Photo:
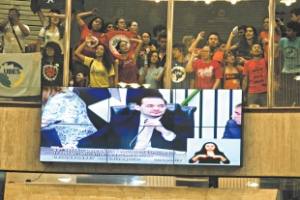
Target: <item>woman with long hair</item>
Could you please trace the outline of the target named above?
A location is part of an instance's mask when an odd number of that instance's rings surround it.
[[[163,75],[164,69],[162,66],[159,66],[159,59],[158,52],[156,51],[150,51],[150,53],[148,55],[148,61],[139,71],[139,83],[142,84],[149,84],[151,89],[158,89]]]
[[[100,44],[98,44],[95,48],[95,53],[93,57],[85,56],[82,52],[85,46],[90,42],[91,38],[89,36],[75,51],[75,55],[80,59],[82,63],[90,69],[89,77],[90,83],[90,87],[110,87],[114,86],[114,79],[115,71],[109,56],[108,55],[108,51],[104,45]]]
[[[152,44],[151,38],[151,34],[148,32],[143,32],[141,35],[142,44],[141,49],[139,53],[138,60],[137,58],[138,66],[139,68],[143,67],[146,63],[147,64],[148,59],[148,55],[150,52],[151,51],[156,51],[156,47]]]
[[[153,45],[152,41],[152,37],[150,32],[143,32],[141,35],[142,44],[141,51],[141,52],[145,52],[147,54],[151,51],[156,51],[156,47]]]
[[[105,31],[106,33],[112,31],[116,30],[115,29],[114,24],[111,22],[107,22],[105,25]]]
[[[194,156],[189,160],[189,163],[197,163],[195,162],[202,163],[206,163],[219,164],[223,163],[224,164],[229,164],[230,162],[228,158],[226,157],[224,153],[219,150],[217,144],[216,144],[212,142],[206,142],[202,147],[200,151],[196,152]]]
[[[138,83],[138,77],[139,71],[138,73],[137,58],[143,41],[135,38],[131,38],[129,42],[125,40],[120,40],[117,44],[115,48],[119,53],[120,55],[118,56],[119,64],[117,73],[118,75],[118,80],[119,82],[130,83]],[[130,51],[130,42],[136,42],[138,43],[134,51]]]
[[[239,45],[237,49],[237,55],[242,61],[244,60],[248,60],[252,57],[250,52],[251,50],[252,45],[258,43],[258,34],[256,29],[252,26],[247,26],[245,30],[246,30],[245,33],[244,37],[242,38]]]
[[[89,41],[84,47],[82,51],[82,54],[87,56],[89,57],[93,57],[95,53],[95,47],[99,44],[105,44],[107,43],[107,39],[105,33],[104,20],[99,16],[97,16],[97,9],[92,9],[94,10],[83,12],[81,12],[76,15],[76,19],[78,24],[80,28],[80,40],[78,46],[86,41],[86,38],[89,37]],[[73,58],[74,61],[73,66],[73,72],[75,77],[79,74],[83,74],[85,79],[87,77],[89,73],[89,69],[84,66],[83,65],[80,61],[82,60],[75,55]],[[92,19],[87,23],[82,19],[89,16],[92,16]]]
[[[241,37],[240,41],[237,45],[236,50],[236,54],[238,58],[238,62],[241,64],[245,63],[246,61],[251,59],[251,53],[250,53],[252,45],[258,43],[259,43],[258,36],[258,34],[256,30],[253,26],[246,26],[245,29],[245,34]],[[238,35],[236,34],[234,30],[231,32],[226,45],[226,50],[231,50],[233,38]]]
[[[137,21],[130,21],[128,24],[128,31],[132,33],[133,34],[135,38],[141,39],[141,36],[139,34],[139,25]]]
[[[121,18],[116,19],[115,24],[115,29],[118,31],[128,31],[126,21],[124,18],[120,17]]]
[[[64,32],[64,28],[62,24],[62,19],[65,18],[65,15],[60,13],[60,11],[58,10],[52,10],[48,13],[43,13],[44,17],[48,17],[48,22],[46,26],[42,27],[40,31],[38,36],[37,47],[37,51],[40,51],[41,46],[43,46],[47,43],[51,41],[51,42],[55,42],[58,43],[63,53],[64,48],[63,44]]]
[[[42,58],[41,67],[42,65],[41,74],[42,86],[62,86],[63,84],[63,58],[61,49],[59,45],[55,42],[48,42],[45,46],[42,52]]]
[[[97,9],[93,9],[93,10],[85,12],[78,13],[76,16],[76,19],[81,31],[80,41],[81,43],[85,41],[86,37],[91,36],[95,37],[94,40],[99,40],[101,41],[96,41],[94,42],[103,43],[105,39],[106,38],[102,38],[105,37],[105,31],[104,20],[100,17],[96,15]],[[88,16],[93,16],[93,17],[87,24],[83,19],[83,17],[87,17]]]
[[[240,89],[241,87],[242,77],[243,67],[239,65],[238,66],[237,60],[234,54],[230,51],[226,51],[224,54],[224,58],[223,79],[223,88],[226,89]]]

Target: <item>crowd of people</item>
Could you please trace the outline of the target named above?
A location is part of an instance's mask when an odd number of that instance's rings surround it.
[[[171,66],[166,66],[167,31],[165,25],[158,25],[153,28],[153,35],[149,32],[139,32],[139,25],[137,21],[128,22],[123,18],[118,18],[114,23],[105,21],[97,15],[97,9],[76,14],[76,19],[80,29],[80,41],[72,52],[70,80],[70,85],[78,87],[130,87],[163,88],[230,89],[243,89],[248,105],[266,106],[267,101],[268,65],[269,17],[264,17],[261,31],[250,25],[241,25],[233,28],[226,41],[222,40],[217,32],[206,33],[204,30],[199,32],[196,37],[191,36],[184,36],[182,42],[173,45]],[[40,30],[34,50],[42,52],[42,84],[46,86],[62,86],[63,72],[64,32],[63,22],[65,15],[56,10],[52,10],[48,13],[38,12],[43,26]],[[283,75],[280,81],[288,82],[283,89],[287,91],[297,88],[298,82],[294,81],[294,76],[300,73],[300,15],[300,8],[291,10],[291,21],[285,24],[280,19],[276,17],[275,38],[275,45],[276,49],[275,56],[280,62],[277,67],[277,72]],[[31,33],[28,26],[20,21],[20,13],[18,9],[13,8],[8,11],[8,17],[0,23],[0,29],[3,33],[3,53],[11,53],[26,52],[25,37]],[[299,97],[299,90],[293,92],[291,99]],[[86,23],[85,17],[93,17],[90,21]]]

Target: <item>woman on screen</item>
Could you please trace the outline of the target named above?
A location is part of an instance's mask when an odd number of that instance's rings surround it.
[[[230,162],[223,152],[219,151],[217,144],[216,144],[212,142],[206,142],[202,147],[200,151],[196,152],[194,156],[189,160],[189,163],[197,163],[195,162],[202,163],[208,163],[221,164],[221,163],[225,164],[229,164]]]

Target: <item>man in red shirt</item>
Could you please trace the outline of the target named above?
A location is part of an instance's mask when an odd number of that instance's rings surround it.
[[[216,89],[219,87],[221,78],[222,78],[222,71],[220,65],[217,61],[211,59],[211,54],[210,47],[208,46],[204,46],[200,51],[200,55],[201,59],[195,59],[197,55],[197,53],[193,53],[186,66],[186,71],[189,72],[195,72],[195,88],[200,89]]]
[[[248,61],[244,64],[244,69],[243,73],[244,75],[243,86],[243,90],[246,92],[247,96],[247,105],[252,106],[254,105],[259,106],[266,106],[267,102],[267,78],[268,74],[267,69],[267,65],[266,61],[262,56],[263,52],[262,48],[260,44],[253,44],[250,52],[252,56],[252,59]]]

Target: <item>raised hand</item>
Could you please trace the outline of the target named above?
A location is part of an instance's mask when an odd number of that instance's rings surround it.
[[[98,9],[97,8],[93,8],[91,11],[93,15],[96,15],[98,11]]]
[[[197,36],[197,40],[201,40],[204,39],[205,35],[205,33],[206,32],[202,31],[200,32],[199,32]]]

